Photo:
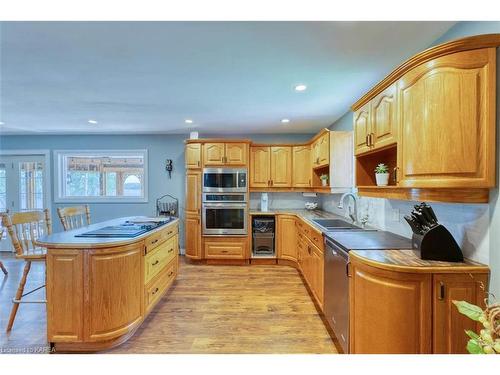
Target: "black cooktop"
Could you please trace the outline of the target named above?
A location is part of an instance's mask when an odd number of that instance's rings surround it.
[[[126,221],[122,224],[113,226],[109,226],[90,231],[75,235],[75,237],[111,238],[131,238],[135,237],[164,225],[173,220],[173,218],[169,217],[155,220],[134,220]]]
[[[395,249],[412,249],[411,239],[406,238],[389,232],[381,231],[348,231],[340,232],[336,231],[334,232],[326,232],[325,236],[329,238],[348,251],[351,250],[372,250]]]

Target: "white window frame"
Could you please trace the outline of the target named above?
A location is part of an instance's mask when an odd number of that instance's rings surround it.
[[[148,151],[145,149],[130,149],[128,150],[54,150],[54,166],[56,184],[54,202],[59,203],[148,203]],[[144,169],[143,196],[139,197],[107,196],[72,197],[68,197],[64,196],[65,184],[63,176],[64,168],[63,161],[65,156],[71,155],[94,156],[98,157],[105,156],[136,156],[142,154],[144,161]]]

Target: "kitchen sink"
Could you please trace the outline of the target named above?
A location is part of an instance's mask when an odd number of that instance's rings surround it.
[[[313,219],[312,221],[323,228],[328,231],[333,231],[340,230],[338,231],[351,230],[367,230],[358,226],[343,220],[339,219]]]

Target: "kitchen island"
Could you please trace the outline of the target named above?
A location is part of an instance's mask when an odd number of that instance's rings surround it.
[[[111,220],[70,231],[52,234],[39,239],[37,243],[47,248],[47,275],[46,279],[47,299],[47,341],[58,351],[80,351],[87,352],[103,350],[119,345],[131,337],[155,305],[167,291],[176,278],[178,267],[178,219],[174,219],[165,224],[134,237],[75,237],[84,233],[120,225],[128,221],[137,221],[149,219],[144,217],[125,217]]]

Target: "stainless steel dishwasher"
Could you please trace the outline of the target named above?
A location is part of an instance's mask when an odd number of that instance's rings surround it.
[[[326,318],[344,352],[349,354],[349,290],[348,267],[348,252],[328,238],[324,238],[326,252],[325,256],[324,271],[324,305]]]

